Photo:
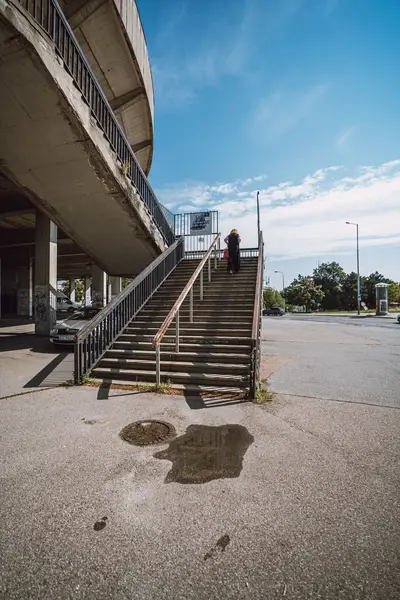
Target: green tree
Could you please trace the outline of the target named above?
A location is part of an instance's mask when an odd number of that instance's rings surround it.
[[[265,287],[263,291],[263,295],[264,307],[269,308],[273,306],[278,306],[284,308],[284,301],[280,293],[276,290],[270,287]]]
[[[84,284],[83,280],[78,279],[76,280],[75,281],[75,301],[80,304],[83,300],[84,294]],[[70,285],[70,281],[68,280],[64,280],[61,286],[61,290],[69,299],[71,294]]]
[[[126,289],[124,288],[134,279],[130,278],[122,277],[122,289]]]
[[[324,293],[321,285],[316,285],[312,277],[299,275],[285,290],[285,296],[288,303],[294,305],[305,306],[308,313],[314,310],[320,305],[324,298]]]
[[[357,310],[357,273],[352,272],[346,275],[344,281],[342,285],[342,290],[340,296],[340,308],[347,310]]]
[[[394,304],[400,304],[400,284],[396,283],[391,283],[389,289],[389,303]]]
[[[313,270],[313,279],[316,286],[320,286],[324,294],[322,305],[322,309],[334,309],[340,307],[340,298],[342,291],[343,285],[346,279],[346,274],[342,267],[336,262],[329,263],[323,263]]]

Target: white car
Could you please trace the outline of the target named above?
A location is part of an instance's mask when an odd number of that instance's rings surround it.
[[[59,292],[57,293],[56,306],[56,310],[60,312],[68,312],[72,313],[81,308],[81,305],[78,304],[71,301],[65,294]]]
[[[71,345],[75,344],[76,334],[98,313],[100,309],[89,307],[87,307],[76,312],[64,320],[58,323],[56,328],[50,333],[50,341],[55,345]]]

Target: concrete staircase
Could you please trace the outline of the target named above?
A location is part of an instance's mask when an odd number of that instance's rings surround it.
[[[194,323],[189,323],[189,295],[181,307],[180,316],[180,352],[175,352],[175,321],[164,336],[161,346],[161,381],[176,384],[243,389],[248,387],[250,363],[249,355],[256,280],[257,258],[242,259],[241,272],[231,275],[226,272],[226,261],[218,261],[217,271],[212,270],[212,282],[208,283],[207,266],[204,270],[204,298],[200,301],[200,277],[194,285]],[[155,351],[151,342],[200,261],[194,260],[183,260],[155,294],[124,330],[91,373],[98,379],[119,380],[126,382],[155,382]]]

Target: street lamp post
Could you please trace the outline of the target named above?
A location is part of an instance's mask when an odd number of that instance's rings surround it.
[[[345,223],[356,227],[357,249],[357,310],[359,316],[360,314],[361,292],[360,287],[360,282],[359,261],[359,227],[358,223],[348,222]]]
[[[280,273],[282,276],[283,294],[284,306],[285,311],[286,309],[285,290],[285,288],[284,273],[282,271],[276,270],[275,269],[275,273]]]

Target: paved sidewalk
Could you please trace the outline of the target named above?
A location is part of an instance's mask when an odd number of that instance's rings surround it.
[[[400,410],[284,396],[261,408],[248,403],[191,411],[184,398],[89,388],[58,388],[0,401],[0,436],[2,440],[1,500],[4,517],[0,522],[0,597],[8,600],[125,599],[251,599],[264,600],[320,598],[327,600],[396,600],[400,597],[399,546],[399,485],[398,481]],[[117,434],[127,423],[142,419],[158,418],[173,424],[180,436],[192,425],[220,426],[230,424],[243,426],[254,439],[245,453],[239,477],[218,479],[202,484],[164,483],[172,463],[153,456],[168,445],[139,448],[128,445]],[[193,449],[213,444],[219,449],[218,437],[199,437]],[[224,463],[212,462],[217,470]]]

